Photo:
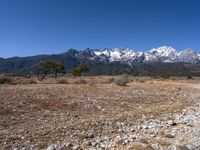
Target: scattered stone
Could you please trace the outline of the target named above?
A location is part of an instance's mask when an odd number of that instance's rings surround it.
[[[46,149],[49,150],[55,150],[57,149],[53,146],[50,146]]]
[[[82,148],[78,145],[75,145],[73,148],[73,150],[80,150]]]
[[[83,131],[83,136],[86,138],[94,138],[95,136],[94,132],[92,131],[85,131],[84,133]]]
[[[173,126],[178,125],[173,121],[175,120],[169,120],[168,123],[168,125]]]
[[[72,143],[68,142],[65,144],[66,149],[67,148],[72,147],[74,145]]]
[[[91,146],[92,144],[92,142],[90,141],[86,141],[86,143],[84,143],[88,146]]]

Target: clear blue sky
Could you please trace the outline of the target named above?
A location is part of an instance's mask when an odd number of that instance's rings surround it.
[[[169,45],[179,50],[190,47],[195,50],[200,50],[200,0],[0,0],[0,57],[23,56],[47,53],[62,53],[70,48],[74,48],[80,50],[87,48],[102,48],[125,47],[131,48],[137,50],[145,50],[165,45]]]

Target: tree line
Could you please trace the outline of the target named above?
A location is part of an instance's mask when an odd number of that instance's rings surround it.
[[[65,74],[65,68],[63,64],[57,62],[51,61],[42,61],[38,63],[35,68],[34,71],[37,76],[38,80],[42,81],[48,74],[54,74],[54,78],[57,78],[59,73]],[[84,73],[88,72],[89,70],[86,64],[81,64],[79,65],[72,70],[73,75],[74,77],[79,76],[80,76]]]

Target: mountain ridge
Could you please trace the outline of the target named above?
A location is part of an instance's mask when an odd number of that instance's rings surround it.
[[[181,51],[177,51],[173,48],[168,46],[161,46],[163,47],[154,48],[145,52],[140,51],[136,51],[129,48],[116,48],[96,49],[92,49],[88,48],[82,51],[79,51],[75,49],[69,49],[68,51],[58,54],[45,54],[32,56],[22,57],[15,57],[0,59],[0,73],[17,73],[21,74],[33,71],[35,66],[38,62],[46,60],[59,62],[64,64],[66,68],[66,72],[70,73],[73,68],[81,63],[84,63],[88,65],[91,71],[89,72],[92,74],[119,74],[124,72],[129,73],[134,73],[138,74],[142,70],[143,75],[146,72],[151,72],[152,75],[155,70],[158,72],[157,68],[153,68],[149,69],[149,68],[154,66],[160,68],[162,71],[162,67],[167,68],[166,66],[181,66],[181,72],[187,73],[184,64],[192,64],[194,66],[196,66],[192,68],[199,68],[197,67],[200,63],[200,53],[197,52],[191,49],[186,49]],[[160,63],[162,65],[154,65]],[[177,65],[170,65],[175,63]],[[152,63],[153,65],[147,65]],[[195,70],[195,73],[199,71]],[[191,65],[189,65],[190,69]],[[164,69],[162,72],[164,73]],[[170,70],[170,68],[167,69]]]
[[[72,52],[73,50],[73,53],[86,54],[86,53],[91,57],[98,57],[102,60],[107,59],[104,57],[108,58],[110,62],[116,61],[125,62],[129,63],[129,62],[141,57],[144,57],[144,61],[142,62],[146,63],[151,62],[149,63],[156,62],[181,62],[196,63],[200,61],[200,52],[195,51],[189,48],[179,51],[169,46],[160,46],[162,47],[155,48],[145,51],[138,51],[128,48],[111,48],[97,49],[93,49],[87,48],[81,51],[79,51],[75,49],[70,49],[62,53],[56,54],[43,54],[31,56],[27,56],[21,57],[17,56],[13,57],[5,58],[0,57],[0,60],[5,60],[13,58],[23,58],[41,56],[60,55],[61,55]],[[95,58],[90,58],[93,59]]]

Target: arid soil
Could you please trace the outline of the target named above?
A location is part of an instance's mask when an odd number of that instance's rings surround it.
[[[130,76],[130,82],[125,86],[118,86],[114,83],[108,83],[110,77],[82,77],[87,83],[83,84],[79,83],[75,84],[75,79],[66,77],[68,84],[57,84],[53,78],[37,84],[15,85],[0,85],[0,150],[30,150],[28,149],[36,150],[49,149],[47,150],[72,149],[134,149],[144,150],[163,149],[198,149],[198,143],[195,144],[194,140],[188,140],[187,138],[180,140],[181,135],[185,136],[186,131],[178,130],[188,128],[193,129],[193,125],[189,121],[185,123],[180,122],[186,118],[176,120],[184,115],[190,119],[192,118],[186,114],[196,108],[200,97],[198,86],[199,80],[171,80],[145,79],[147,78],[136,79]],[[173,132],[175,127],[177,132]],[[200,137],[200,133],[196,137]]]

